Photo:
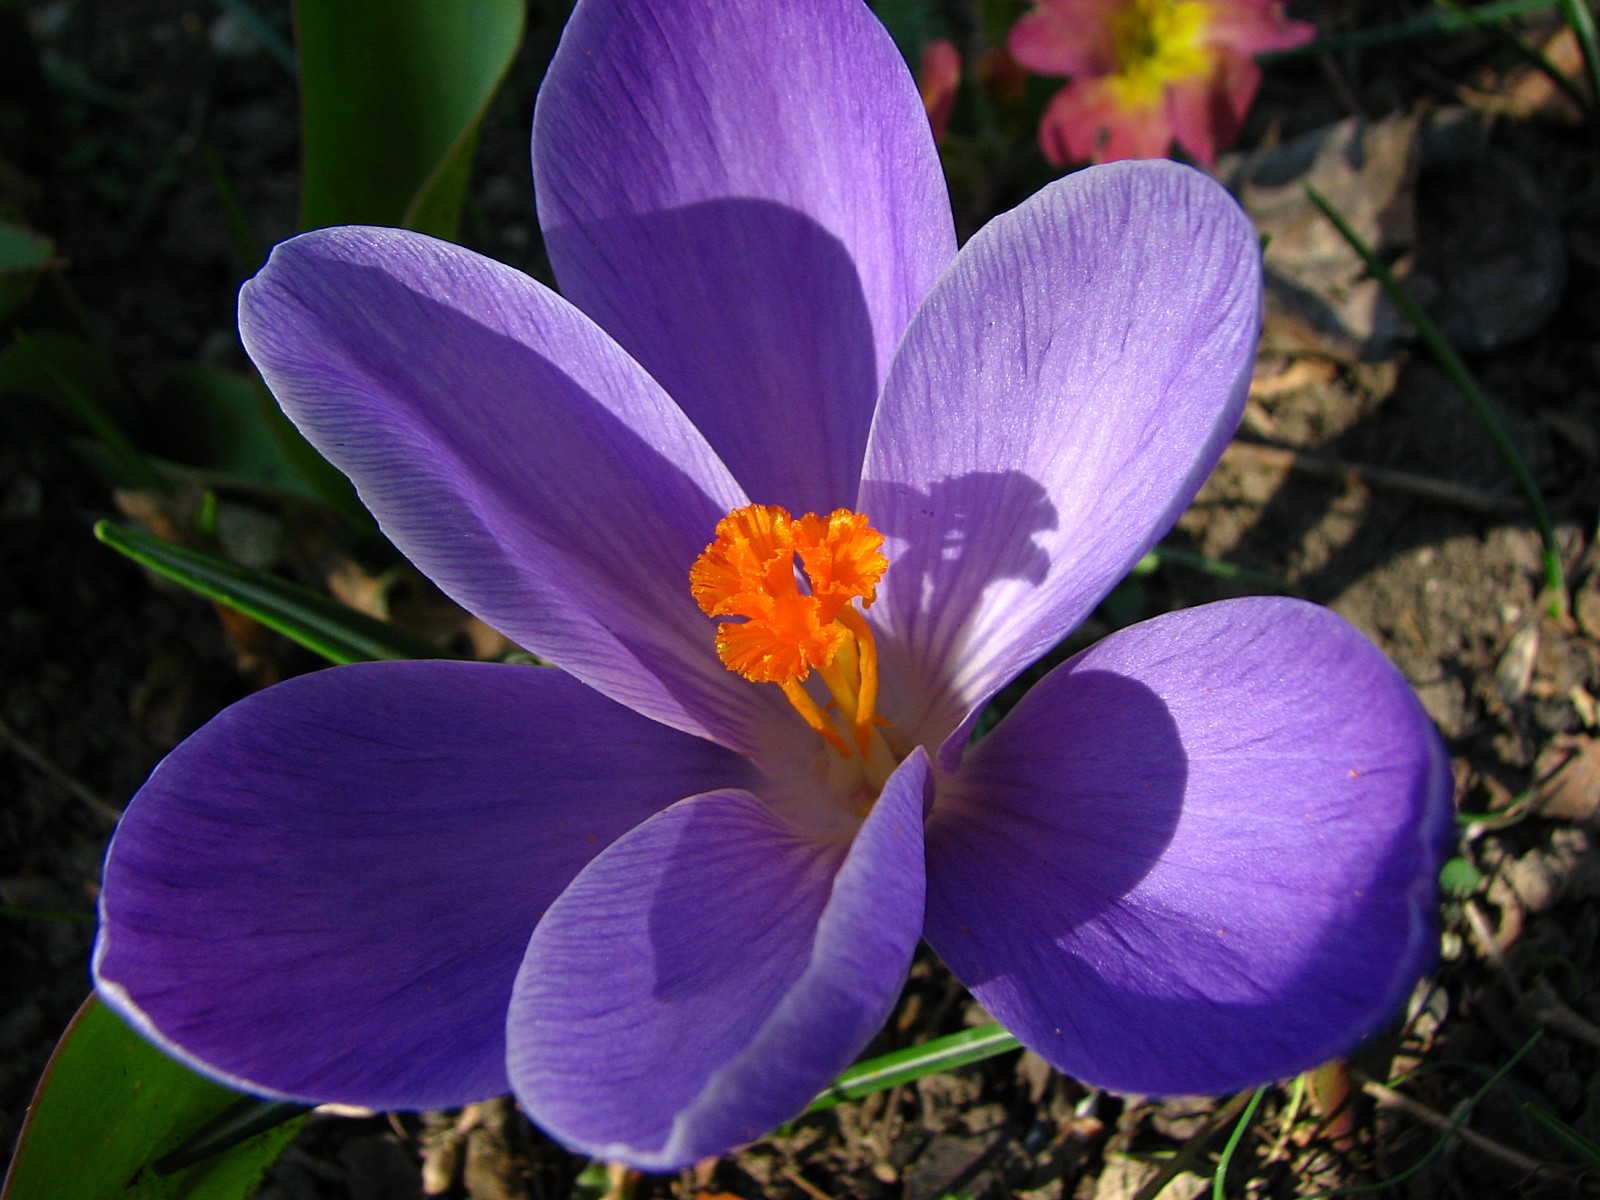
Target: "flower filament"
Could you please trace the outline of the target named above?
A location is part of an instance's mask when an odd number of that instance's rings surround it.
[[[803,720],[845,759],[857,753],[870,774],[886,776],[894,761],[877,726],[878,663],[873,633],[854,601],[870,606],[888,561],[880,551],[884,537],[868,525],[866,516],[842,508],[825,517],[811,513],[796,519],[780,506],[750,505],[732,511],[717,524],[715,539],[690,568],[690,592],[707,616],[744,618],[717,625],[716,651],[728,669],[751,681],[777,683]],[[802,685],[814,669],[826,686],[848,740]],[[809,590],[802,590],[797,557]]]

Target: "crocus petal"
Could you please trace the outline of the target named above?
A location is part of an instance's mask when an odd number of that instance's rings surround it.
[[[1006,1028],[1062,1070],[1092,1085],[1139,1093],[1217,1093],[1286,1076],[1346,1051],[1390,1017],[1436,953],[1436,879],[1451,821],[1451,773],[1443,748],[1405,680],[1369,642],[1332,612],[1296,601],[1261,598],[1220,603],[1161,617],[1113,635],[1042,680],[970,755],[928,821],[929,942]]]
[[[744,496],[694,428],[652,380],[580,312],[536,282],[509,268],[446,243],[397,230],[347,228],[311,233],[282,244],[240,295],[241,338],[284,409],[314,444],[355,482],[363,499],[401,550],[451,596],[517,642],[629,706],[678,728],[749,750],[757,739],[749,727],[765,700],[721,667],[713,648],[714,630],[688,595],[688,571],[722,516]]]
[[[976,234],[920,310],[892,367],[869,444],[859,509],[885,534],[889,566],[872,613],[879,626],[885,711],[898,714],[924,738],[941,734],[1079,622],[1177,518],[1217,459],[1242,412],[1259,327],[1260,269],[1256,233],[1224,189],[1189,167],[1153,162],[1092,168],[1056,182]]]
[[[629,828],[687,794],[748,781],[749,767],[735,755],[630,713],[553,669],[420,661],[349,666],[297,678],[234,705],[181,745],[157,768],[119,823],[106,863],[94,972],[101,996],[162,1048],[230,1086],[310,1102],[338,1101],[384,1109],[451,1107],[506,1092],[504,1021],[516,971],[540,913],[589,860]]]
[[[720,791],[682,801],[618,841],[582,873],[539,923],[517,981],[510,1021],[510,1072],[516,1094],[533,1119],[570,1147],[647,1170],[670,1171],[752,1140],[800,1112],[873,1037],[896,1001],[921,931],[924,895],[922,819],[930,765],[919,749],[895,772],[849,847],[799,837],[748,791]]]
[[[952,217],[926,114],[909,72],[882,26],[859,0],[824,0],[799,6],[762,0],[674,0],[668,3],[583,0],[574,11],[540,92],[534,123],[535,192],[548,249],[564,293],[614,335],[685,408],[754,500],[826,514],[852,501],[872,409],[890,357],[917,303],[956,252]]]

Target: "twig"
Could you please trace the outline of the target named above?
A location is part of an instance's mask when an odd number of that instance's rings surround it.
[[[1544,1177],[1553,1173],[1548,1165],[1528,1157],[1464,1126],[1460,1122],[1442,1114],[1358,1071],[1354,1071],[1362,1086],[1363,1091],[1384,1107],[1394,1108],[1423,1123],[1457,1138],[1486,1155],[1529,1175]]]
[[[1463,912],[1480,950],[1502,976],[1516,999],[1520,1002],[1522,995],[1519,983],[1509,971],[1505,959],[1504,950],[1495,931],[1490,928],[1488,920],[1479,907],[1476,899],[1469,899],[1463,906]],[[1517,922],[1516,930],[1507,941],[1507,946],[1520,930],[1520,910],[1508,909],[1508,920],[1515,915]]]
[[[642,1173],[629,1167],[624,1163],[612,1161],[606,1163],[607,1186],[601,1200],[631,1200],[643,1178]]]
[[[1224,454],[1326,480],[1361,483],[1366,486],[1493,516],[1512,516],[1525,514],[1528,510],[1525,501],[1407,471],[1360,464],[1307,454],[1291,449],[1257,443],[1233,441]]]
[[[1537,996],[1530,996],[1512,971],[1486,920],[1475,903],[1469,901],[1463,909],[1473,933],[1513,998],[1518,1008],[1539,1024],[1596,1048],[1600,1048],[1600,1027],[1566,1005],[1549,981],[1541,975],[1533,982]]]
[[[1600,1048],[1600,1027],[1589,1021],[1564,1003],[1549,982],[1542,976],[1535,981],[1536,998],[1529,998],[1524,1001],[1525,1010],[1536,1020],[1551,1029],[1588,1044],[1593,1047]]]
[[[30,744],[8,723],[0,718],[0,736],[21,757],[81,802],[97,816],[113,825],[120,819],[121,812],[100,798],[86,786],[63,770]]]
[[[795,1167],[786,1166],[781,1169],[781,1174],[810,1197],[814,1200],[834,1200],[834,1198],[801,1175]]]

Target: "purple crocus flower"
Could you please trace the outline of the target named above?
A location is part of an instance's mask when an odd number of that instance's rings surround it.
[[[1450,791],[1443,748],[1403,679],[1367,641],[1330,611],[1286,599],[1245,599],[1174,613],[1119,632],[1047,675],[975,746],[968,732],[987,700],[1077,624],[1177,518],[1238,421],[1257,343],[1260,284],[1255,231],[1220,187],[1173,163],[1119,164],[1062,179],[984,229],[960,250],[918,91],[884,31],[858,0],[580,0],[537,103],[533,155],[540,217],[565,297],[467,250],[394,229],[324,229],[282,244],[241,296],[242,339],[288,414],[347,473],[396,545],[459,602],[560,669],[444,661],[336,667],[279,685],[230,707],[166,758],[126,811],[107,861],[94,969],[102,997],[158,1044],[216,1079],[265,1095],[398,1109],[448,1107],[513,1090],[533,1119],[570,1147],[661,1171],[730,1149],[794,1115],[865,1047],[894,1005],[920,938],[1026,1045],[1085,1082],[1134,1092],[1217,1092],[1288,1075],[1346,1050],[1388,1018],[1434,955],[1433,890]]]

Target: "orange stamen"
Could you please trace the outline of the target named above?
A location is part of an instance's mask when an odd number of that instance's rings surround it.
[[[840,509],[824,517],[812,513],[796,519],[780,506],[750,505],[730,512],[717,526],[715,539],[692,565],[689,578],[691,594],[707,616],[744,618],[718,624],[716,651],[729,669],[751,681],[777,683],[806,723],[847,758],[851,749],[801,685],[815,669],[823,677],[864,761],[872,757],[878,683],[875,640],[855,601],[870,607],[888,562],[880,549],[883,539],[862,514]],[[798,557],[808,589],[803,591],[795,562]]]

